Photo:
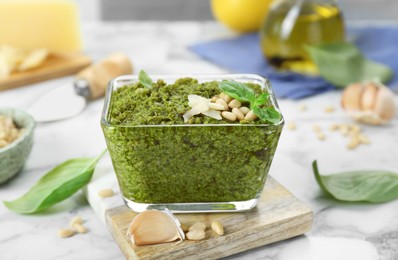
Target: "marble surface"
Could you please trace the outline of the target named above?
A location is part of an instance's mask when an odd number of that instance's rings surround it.
[[[347,140],[338,133],[327,130],[332,123],[350,123],[351,121],[339,108],[340,93],[338,91],[300,101],[278,100],[287,122],[296,122],[298,128],[294,131],[284,130],[270,171],[271,175],[314,210],[315,216],[313,230],[306,235],[229,257],[231,259],[264,259],[349,260],[398,259],[398,200],[378,205],[344,204],[331,201],[322,195],[313,177],[311,166],[312,160],[317,159],[322,173],[329,173],[359,169],[382,169],[397,171],[398,146],[398,118],[385,127],[364,126],[363,131],[371,140],[371,144],[351,151],[346,148]],[[16,215],[0,204],[0,259],[123,259],[123,256],[102,222],[87,202],[82,191],[44,213],[36,215]],[[86,44],[86,52],[96,60],[114,51],[125,51],[133,60],[136,70],[144,69],[149,73],[163,74],[182,73],[221,73],[226,71],[198,58],[186,49],[187,44],[207,39],[234,36],[229,31],[213,23],[186,22],[182,23],[99,23],[85,24],[83,32]],[[27,191],[43,174],[56,165],[70,158],[85,156],[96,156],[106,146],[99,124],[103,100],[90,102],[80,115],[69,120],[37,125],[33,149],[24,169],[14,178],[0,187],[0,200],[12,200]],[[28,109],[37,97],[63,83],[70,81],[71,76],[0,93],[0,105]],[[57,238],[59,228],[67,227],[69,220],[76,215],[81,215],[90,231],[86,234],[78,235],[68,239]],[[327,138],[323,141],[318,140],[312,129],[313,124],[320,124]],[[334,113],[325,113],[324,108],[331,105],[337,109]],[[303,112],[298,109],[299,104],[306,104],[307,110]],[[107,157],[101,163],[106,164]]]

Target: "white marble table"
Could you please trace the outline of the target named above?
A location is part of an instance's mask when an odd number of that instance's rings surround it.
[[[308,260],[331,259],[335,260],[398,259],[398,201],[377,205],[340,204],[323,197],[312,175],[311,164],[314,159],[318,160],[322,173],[328,173],[358,169],[382,169],[398,171],[398,118],[386,127],[364,127],[364,133],[371,138],[372,143],[352,151],[345,148],[347,140],[337,133],[327,130],[331,123],[351,122],[339,108],[339,91],[295,102],[288,100],[278,100],[286,120],[298,122],[295,132],[284,128],[270,174],[299,198],[311,206],[315,213],[313,230],[306,235],[230,257],[232,259],[303,259]],[[0,259],[124,259],[122,254],[103,224],[85,200],[84,195],[80,192],[43,214],[26,216],[14,214],[0,204]],[[201,40],[232,36],[227,30],[213,23],[105,23],[85,24],[83,32],[86,44],[86,52],[96,60],[113,51],[123,51],[131,57],[137,70],[144,69],[149,73],[165,74],[172,73],[218,73],[227,71],[199,59],[185,48],[188,44]],[[89,104],[85,111],[75,118],[58,122],[37,125],[32,153],[23,171],[10,181],[0,186],[0,200],[11,200],[21,195],[44,173],[59,163],[69,158],[96,155],[106,146],[99,124],[102,99]],[[27,109],[37,97],[60,84],[69,81],[70,77],[41,83],[18,89],[0,92],[0,105]],[[67,239],[59,239],[56,234],[59,229],[67,226],[70,218],[77,214],[83,217],[90,232]],[[326,141],[319,141],[311,129],[315,123],[320,125],[326,134]],[[329,105],[335,106],[336,112],[327,114],[322,110]],[[300,112],[297,107],[304,103],[308,108],[306,112]]]

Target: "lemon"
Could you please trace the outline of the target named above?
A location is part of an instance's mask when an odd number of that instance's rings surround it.
[[[211,0],[211,6],[213,15],[217,20],[233,30],[242,33],[252,32],[256,32],[259,30],[262,23],[268,10],[272,0]]]

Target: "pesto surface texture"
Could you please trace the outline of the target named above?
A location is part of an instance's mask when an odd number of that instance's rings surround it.
[[[122,193],[125,198],[137,203],[169,203],[245,201],[256,198],[260,195],[281,133],[282,125],[263,125],[259,122],[244,123],[236,122],[232,124],[228,121],[218,120],[198,114],[189,124],[185,124],[182,116],[188,109],[188,94],[194,94],[209,98],[220,93],[217,81],[201,83],[191,78],[183,78],[170,85],[159,79],[150,87],[137,83],[120,87],[112,93],[107,119],[110,124],[102,124],[103,130]],[[259,85],[248,84],[259,95],[262,91]]]

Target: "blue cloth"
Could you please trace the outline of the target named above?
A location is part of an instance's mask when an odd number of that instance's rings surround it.
[[[262,54],[259,43],[260,41],[257,34],[247,34],[231,39],[224,39],[192,45],[190,49],[201,57],[236,73],[255,73],[269,78],[273,89],[277,96],[281,98],[285,98],[298,99],[322,93],[336,89],[332,84],[319,77],[311,77],[302,75],[295,73],[282,73],[275,70],[267,63]],[[348,40],[352,42],[371,60],[389,65],[397,76],[388,84],[391,86],[398,83],[398,27],[394,26],[383,27],[375,26],[373,27],[356,27],[348,28]]]

